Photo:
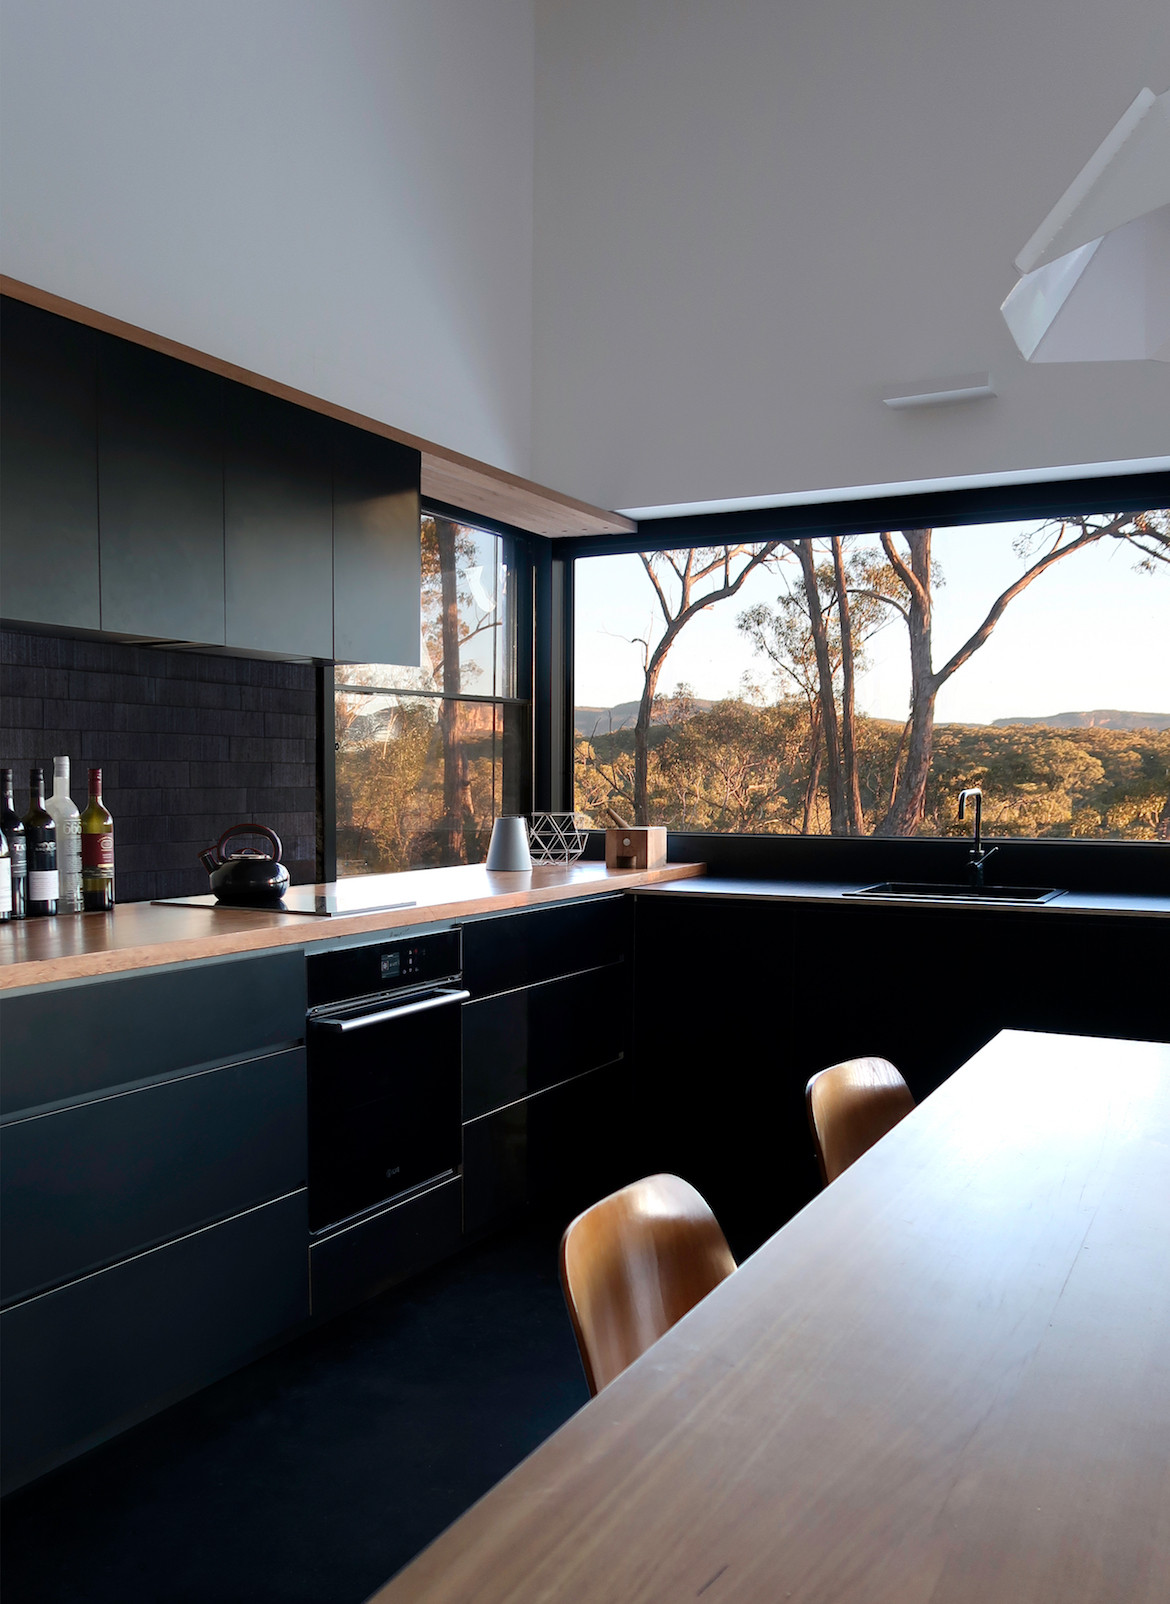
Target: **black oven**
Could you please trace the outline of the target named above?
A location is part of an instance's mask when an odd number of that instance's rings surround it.
[[[306,1030],[309,1097],[309,1224],[318,1232],[392,1199],[458,1173],[461,1157],[461,1003],[470,995],[460,987],[461,943],[458,930],[389,940],[307,957],[308,1011]]]

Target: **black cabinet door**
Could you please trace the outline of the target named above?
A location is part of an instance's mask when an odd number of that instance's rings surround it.
[[[306,1097],[304,1049],[296,1049],[216,1070],[204,1072],[6,1125],[1,1131],[0,1297],[7,1304],[306,1185]]]
[[[307,1219],[304,1192],[298,1192],[12,1307],[0,1315],[5,1362],[0,1377],[4,1416],[3,1477],[5,1488],[15,1486],[160,1407],[180,1393],[208,1383],[246,1360],[308,1317]]]
[[[0,522],[3,532],[3,612],[6,619],[96,630],[100,625],[97,450],[97,335],[90,329],[5,297],[1,303],[3,380],[0,390]]]
[[[331,471],[328,428],[319,416],[256,390],[234,384],[227,389],[224,424],[225,628],[227,645],[249,650],[330,659],[333,649],[333,552]]]
[[[0,993],[0,1055],[6,1072],[0,1082],[0,1111],[7,1116],[57,1102],[74,1101],[183,1070],[236,1061],[303,1041],[305,1017],[305,959],[299,948],[239,955]]]
[[[626,1047],[629,1006],[627,967],[621,964],[509,992],[463,1005],[463,1119],[469,1120],[622,1057]]]
[[[623,896],[607,896],[549,909],[529,910],[468,923],[463,927],[464,983],[476,998],[588,969],[621,962],[626,949],[630,911]]]
[[[329,1317],[380,1292],[454,1254],[461,1245],[461,1179],[455,1177],[310,1245],[311,1311],[315,1319]]]
[[[333,655],[337,661],[416,665],[420,662],[421,565],[419,491],[421,458],[418,452],[341,424],[332,431],[334,447],[334,622]]]
[[[636,1153],[631,1141],[632,1109],[627,1067],[622,1062],[581,1076],[464,1125],[464,1230],[471,1237],[502,1224],[528,1204],[559,1212],[566,1224],[575,1213],[635,1177]]]
[[[99,345],[99,466],[101,554],[101,628],[109,632],[220,645],[224,643],[224,544],[221,415],[226,381],[191,366],[115,338],[102,336]]]
[[[716,1214],[738,1258],[753,1250],[814,1195],[819,1183],[804,1108],[806,1031],[832,1022],[848,1004],[857,957],[839,949],[829,952],[824,970],[802,989],[793,985],[796,945],[793,910],[782,905],[695,897],[645,897],[636,899],[635,1054],[639,1094],[637,1137],[640,1171],[676,1173],[697,1187]]]

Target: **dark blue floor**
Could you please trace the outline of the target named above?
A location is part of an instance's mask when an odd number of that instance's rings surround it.
[[[4,1604],[357,1604],[370,1594],[588,1399],[556,1273],[556,1230],[536,1221],[346,1315],[9,1497],[4,1503],[2,1577]]]

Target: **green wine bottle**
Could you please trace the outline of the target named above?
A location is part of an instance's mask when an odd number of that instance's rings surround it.
[[[102,802],[102,770],[89,769],[89,801],[80,817],[82,854],[82,898],[85,912],[108,911],[114,907],[114,845],[112,816]]]

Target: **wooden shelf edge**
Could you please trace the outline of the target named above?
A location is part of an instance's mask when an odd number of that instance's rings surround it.
[[[421,452],[422,496],[544,536],[557,537],[586,534],[636,534],[637,524],[624,516],[583,502],[345,407],[247,369],[236,364],[5,275],[0,275],[1,294],[145,347]]]

